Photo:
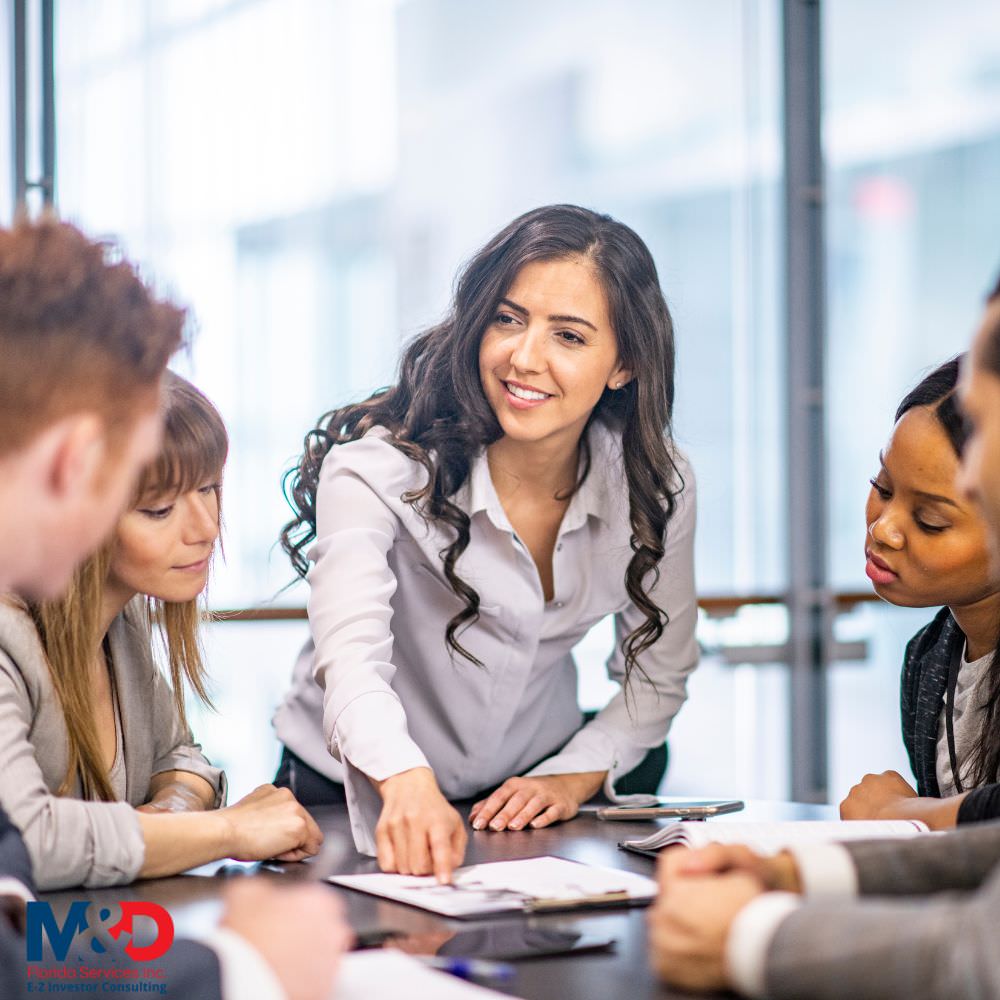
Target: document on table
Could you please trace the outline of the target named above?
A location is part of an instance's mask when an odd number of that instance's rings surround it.
[[[397,951],[378,949],[348,954],[343,957],[331,1000],[457,1000],[488,1000],[504,996],[495,991],[459,979],[449,974],[429,968],[418,960]]]
[[[907,837],[928,834],[928,826],[920,820],[874,820],[868,821],[728,822],[678,822],[665,825],[646,837],[622,841],[619,846],[626,850],[651,855],[663,848],[678,845],[699,849],[712,843],[745,844],[761,854],[774,854],[785,849],[803,844],[837,842],[846,840]]]
[[[460,918],[507,912],[539,912],[612,905],[640,905],[654,899],[657,889],[656,882],[644,876],[615,869],[589,865],[551,856],[480,864],[456,870],[451,885],[439,885],[433,877],[404,876],[379,873],[329,877],[332,883],[422,908],[446,916]]]

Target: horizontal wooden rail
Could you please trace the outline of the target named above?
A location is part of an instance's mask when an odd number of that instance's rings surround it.
[[[306,609],[300,606],[268,607],[225,609],[215,610],[210,613],[211,620],[222,623],[231,622],[288,622],[308,619]],[[745,606],[782,605],[786,599],[783,594],[747,594],[743,595],[724,595],[704,596],[699,599],[699,605],[710,617],[729,617]],[[848,612],[857,605],[880,600],[877,595],[869,591],[856,592],[838,592],[833,595],[838,613]]]

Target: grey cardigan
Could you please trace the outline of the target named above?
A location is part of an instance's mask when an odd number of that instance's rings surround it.
[[[766,995],[779,998],[825,998],[933,1000],[940,998],[994,998],[1000,996],[1000,951],[996,942],[1000,920],[1000,822],[967,827],[951,834],[900,841],[887,840],[844,844],[856,868],[861,894],[881,898],[839,902],[815,902],[795,910],[780,924],[768,950],[766,966]]]
[[[121,715],[126,777],[126,802],[81,801],[78,786],[73,797],[60,797],[56,793],[67,772],[68,741],[64,720],[35,625],[25,611],[0,601],[0,803],[23,833],[40,891],[75,886],[96,887],[127,883],[136,878],[144,861],[145,846],[135,808],[149,800],[151,776],[164,771],[181,770],[200,775],[216,789],[215,808],[225,804],[226,786],[224,773],[211,765],[177,716],[170,687],[153,660],[150,633],[140,599],[135,600],[114,620],[108,633]]]

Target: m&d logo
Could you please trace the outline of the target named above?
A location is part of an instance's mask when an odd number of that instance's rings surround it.
[[[53,956],[58,962],[65,962],[71,946],[82,936],[85,954],[76,954],[76,958],[85,961],[99,955],[107,954],[110,950],[121,951],[134,962],[152,962],[163,956],[172,945],[174,938],[174,926],[168,910],[158,904],[142,901],[122,901],[114,906],[121,913],[113,913],[112,908],[81,900],[71,902],[64,921],[60,924],[50,903],[34,901],[26,903],[26,959],[30,964],[44,961],[44,940],[47,939]],[[156,934],[151,943],[136,944],[135,918],[148,918],[155,924]]]

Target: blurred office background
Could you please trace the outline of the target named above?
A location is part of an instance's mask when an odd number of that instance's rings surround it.
[[[781,4],[775,0],[299,0],[55,0],[56,200],[59,210],[91,232],[115,236],[161,286],[189,304],[200,328],[191,355],[179,364],[219,403],[233,436],[225,493],[226,549],[210,591],[214,608],[301,607],[305,598],[275,540],[287,513],[279,482],[319,413],[391,381],[400,343],[443,314],[459,264],[513,215],[548,201],[572,201],[612,213],[638,230],[655,255],[678,335],[677,433],[699,478],[698,590],[705,595],[781,594],[787,575],[783,354]],[[863,503],[897,401],[925,369],[965,347],[1000,255],[1000,7],[995,0],[829,0],[823,4],[823,142],[827,174],[827,384],[830,586],[843,592],[865,592]],[[722,648],[781,645],[788,624],[782,605],[751,605],[701,621],[706,655],[671,737],[670,793],[785,798],[789,793],[788,674],[784,663],[729,663]],[[898,675],[904,641],[931,615],[862,602],[836,620],[837,637],[865,643],[865,659],[833,663],[828,674],[829,795],[836,802],[865,770],[908,769],[899,734]],[[207,636],[219,713],[199,715],[196,731],[241,794],[272,775],[278,752],[268,722],[308,628],[302,620],[213,624]],[[606,622],[580,644],[581,702],[595,708],[610,694],[602,666],[612,635]],[[0,214],[12,214],[8,157],[0,163]],[[40,38],[38,3],[26,5],[29,50]],[[0,135],[10,129],[8,79],[1,79]],[[42,115],[36,97],[28,105],[29,140]]]

